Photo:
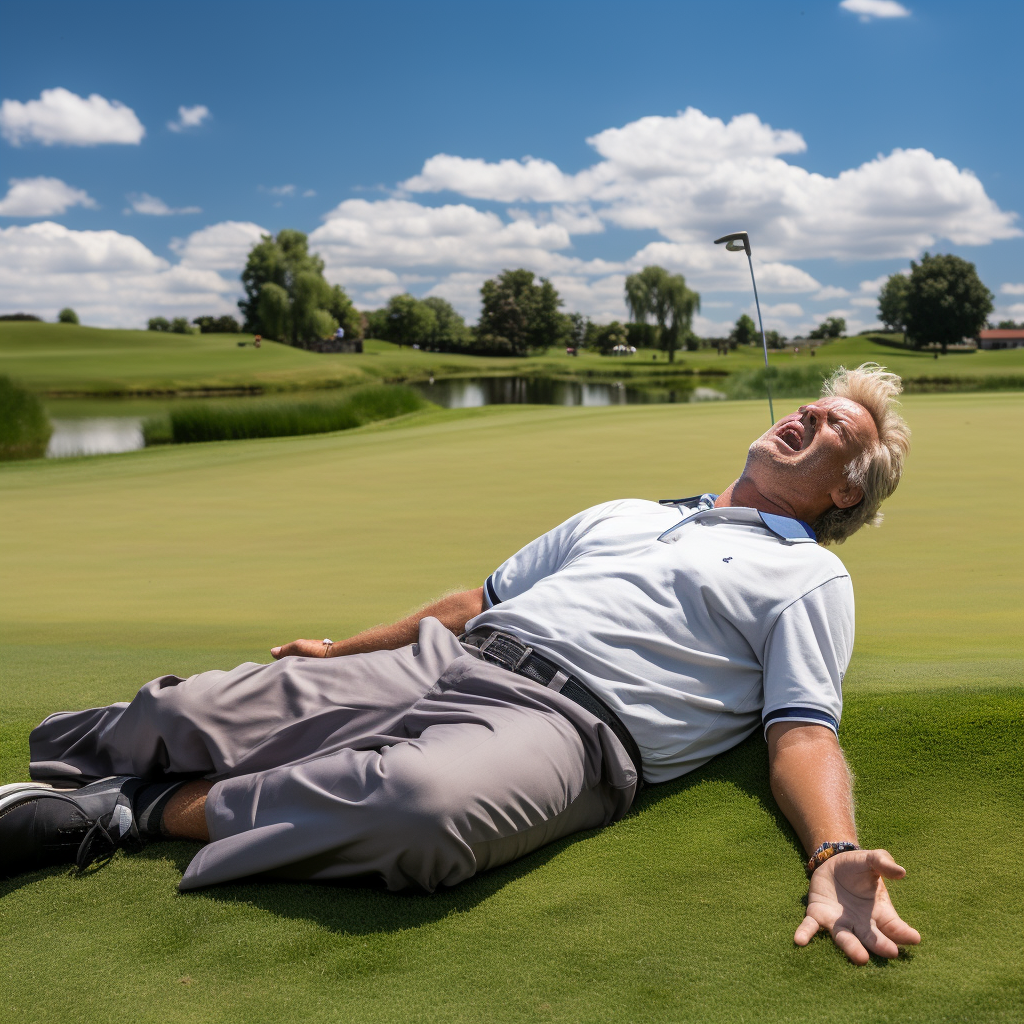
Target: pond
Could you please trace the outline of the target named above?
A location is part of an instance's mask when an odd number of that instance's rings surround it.
[[[494,404],[547,404],[588,407],[630,404],[678,403],[721,399],[726,397],[722,392],[708,387],[693,387],[688,381],[665,388],[640,388],[619,382],[584,383],[525,377],[491,377],[420,382],[412,385],[430,401],[445,408],[471,408]],[[52,399],[45,404],[54,429],[46,455],[51,458],[120,453],[141,449],[144,445],[142,425],[146,418],[163,415],[182,402],[236,403],[247,400],[235,397],[199,399],[148,398],[136,399]],[[329,401],[328,392],[303,392],[272,396],[274,401]]]

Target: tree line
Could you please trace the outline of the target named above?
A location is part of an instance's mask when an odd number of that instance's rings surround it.
[[[580,312],[564,312],[564,301],[550,280],[523,268],[509,269],[484,282],[480,290],[481,308],[478,324],[469,326],[449,301],[435,295],[420,299],[408,293],[393,296],[384,307],[360,314],[342,287],[326,282],[322,257],[309,251],[305,233],[287,229],[264,237],[251,250],[241,277],[245,295],[238,303],[243,324],[229,316],[165,319],[157,316],[148,322],[151,330],[232,333],[241,330],[300,347],[318,348],[341,327],[346,339],[374,338],[435,351],[497,356],[526,356],[552,348],[587,349],[608,353],[636,348],[661,349],[672,362],[677,351],[716,346],[720,352],[761,342],[760,332],[750,316],[742,313],[726,338],[700,338],[693,331],[693,317],[702,308],[700,294],[689,287],[683,275],[652,264],[626,277],[624,288],[629,321],[598,325]],[[993,308],[992,295],[978,278],[974,265],[957,256],[926,254],[905,273],[892,274],[879,294],[879,318],[889,329],[903,332],[912,345],[951,344],[976,335]],[[831,315],[809,334],[810,340],[825,340],[846,335],[845,319]],[[788,340],[774,329],[764,335],[769,348],[782,348]]]

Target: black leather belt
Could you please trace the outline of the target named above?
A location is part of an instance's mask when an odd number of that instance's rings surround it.
[[[607,704],[576,677],[566,672],[548,658],[538,653],[510,633],[482,629],[461,635],[460,641],[479,650],[481,658],[552,689],[575,702],[607,725],[621,742],[636,770],[639,790],[643,783],[642,759],[636,742],[618,717]]]

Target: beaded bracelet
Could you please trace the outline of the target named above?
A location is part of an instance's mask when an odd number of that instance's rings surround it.
[[[837,854],[861,849],[857,844],[846,841],[837,842],[825,841],[814,852],[806,866],[808,876],[812,875],[814,871],[832,857]]]

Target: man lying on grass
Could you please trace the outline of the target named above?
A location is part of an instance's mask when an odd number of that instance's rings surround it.
[[[857,964],[920,940],[890,904],[883,879],[905,875],[887,851],[858,849],[849,772],[837,739],[843,678],[854,641],[853,591],[845,567],[826,547],[879,518],[878,508],[899,482],[910,433],[894,408],[901,382],[875,365],[836,373],[817,400],[781,420],[750,446],[742,475],[722,492],[673,501],[618,500],[582,512],[512,555],[480,588],[450,595],[397,624],[374,628],[343,642],[298,640],[272,650],[275,662],[151,681],[127,704],[52,715],[31,733],[31,782],[0,789],[0,873],[12,874],[75,859],[79,866],[162,835],[204,841],[179,885],[184,891],[257,874],[308,881],[374,876],[391,888],[449,886],[576,831],[606,826],[627,814],[642,782],[661,783],[693,770],[763,727],[768,746],[772,792],[809,854],[810,897],[794,940],[804,946],[823,927]]]

